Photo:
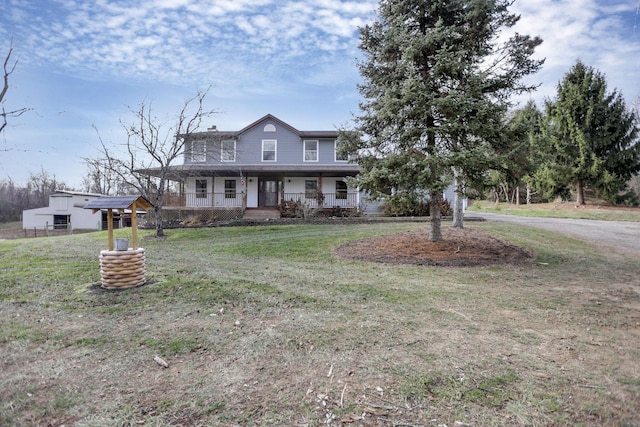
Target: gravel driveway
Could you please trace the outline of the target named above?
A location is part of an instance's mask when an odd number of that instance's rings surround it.
[[[572,237],[602,245],[610,246],[626,250],[631,250],[640,253],[640,223],[636,222],[606,221],[598,220],[576,219],[552,218],[524,217],[472,211],[464,214],[468,217],[479,217],[491,221],[501,221],[520,224],[558,232]]]

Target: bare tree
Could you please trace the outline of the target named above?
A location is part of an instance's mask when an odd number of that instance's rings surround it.
[[[137,110],[130,108],[134,118],[132,122],[121,122],[127,136],[126,142],[122,145],[122,153],[117,153],[113,147],[108,147],[100,137],[104,165],[124,183],[132,187],[154,204],[156,236],[163,237],[162,210],[168,181],[172,178],[171,169],[177,159],[183,154],[186,142],[192,133],[196,132],[204,119],[216,113],[214,110],[205,110],[203,105],[210,88],[205,90],[199,92],[193,97],[185,100],[175,119],[175,124],[169,126],[153,115],[151,103],[141,103]]]
[[[125,195],[129,193],[131,189],[114,171],[110,169],[108,163],[101,159],[85,158],[87,169],[86,175],[83,179],[82,184],[83,191],[100,194],[116,196],[121,195]]]
[[[5,98],[9,88],[9,76],[15,71],[18,61],[11,62],[11,57],[13,50],[12,41],[14,40],[11,39],[8,52],[3,63],[3,85],[0,94],[0,104],[1,108],[0,113],[0,133],[3,132],[7,124],[7,117],[18,117],[30,109],[27,108],[22,108],[7,111],[5,108]]]
[[[49,196],[57,190],[62,190],[66,188],[66,184],[64,182],[58,181],[55,175],[51,176],[42,167],[39,173],[30,172],[30,176],[27,185],[27,187],[30,191],[33,197],[34,207],[43,207],[48,205],[49,200]]]

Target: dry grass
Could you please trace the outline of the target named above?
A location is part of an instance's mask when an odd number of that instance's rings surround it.
[[[555,234],[489,223],[471,225],[536,252],[537,260],[527,265],[466,268],[445,268],[346,261],[333,256],[332,247],[352,240],[412,230],[425,224],[389,224],[302,226],[176,230],[165,240],[145,239],[151,284],[126,291],[104,291],[94,286],[99,280],[97,256],[106,239],[104,233],[0,242],[0,425],[154,426],[327,425],[381,426],[460,425],[640,425],[640,268],[637,254],[627,255],[598,249]],[[166,369],[153,360],[156,355],[170,363]]]
[[[502,202],[498,203],[485,201],[474,201],[469,208],[472,211],[506,214],[512,215],[534,217],[544,217],[565,218],[639,222],[640,220],[640,207],[632,207],[614,206],[603,203],[601,200],[587,200],[586,205],[576,206],[574,202],[561,202],[537,203],[530,205],[523,204],[519,205]]]

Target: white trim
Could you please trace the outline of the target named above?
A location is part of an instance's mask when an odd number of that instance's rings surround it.
[[[232,162],[236,162],[236,140],[230,139],[228,140],[222,140],[221,143],[221,149],[220,158],[221,162],[227,162],[231,163]],[[224,149],[224,144],[232,141],[233,145],[233,159],[231,160],[226,160],[224,157],[225,150]]]
[[[338,159],[338,143],[344,143],[338,140],[334,140],[334,162],[343,163],[347,163],[349,159],[348,158],[343,160],[344,159]]]
[[[269,162],[269,163],[278,161],[277,160],[277,140],[273,139],[264,139],[266,140],[262,140],[262,144],[261,159],[262,162]],[[274,159],[265,160],[265,143],[270,143],[268,142],[273,142],[274,146]]]
[[[319,160],[319,145],[320,145],[318,140],[303,140],[303,162],[318,162]],[[311,152],[315,151],[315,159],[311,160],[307,159],[307,144],[308,142],[312,142],[316,144],[316,149],[312,151],[310,149],[310,153]]]
[[[191,161],[194,163],[205,163],[206,159],[207,147],[206,140],[202,139],[203,140],[193,140],[191,144]],[[195,148],[197,144],[202,144],[202,152],[196,152]]]

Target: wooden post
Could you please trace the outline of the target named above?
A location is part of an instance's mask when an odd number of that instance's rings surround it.
[[[247,206],[248,185],[248,177],[243,177],[245,178],[241,178],[242,188],[242,205],[241,207],[243,212],[246,210]]]
[[[137,221],[136,206],[136,202],[134,202],[131,206],[131,213],[132,241],[132,246],[133,250],[137,250],[138,248],[137,237]]]
[[[114,248],[113,227],[113,213],[111,208],[107,208],[108,236],[108,250],[113,252]]]

